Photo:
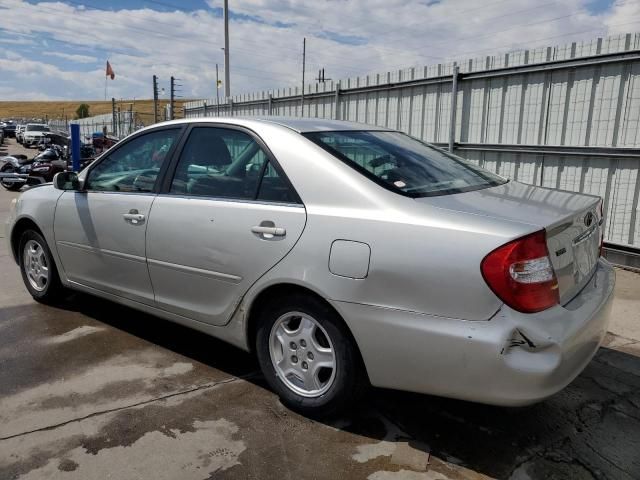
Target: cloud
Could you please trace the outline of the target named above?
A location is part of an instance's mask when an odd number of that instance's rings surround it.
[[[443,0],[438,2],[421,0],[330,0],[310,2],[295,0],[233,0],[230,26],[232,93],[238,94],[299,85],[301,74],[302,38],[307,37],[307,73],[325,68],[327,78],[339,79],[503,52],[513,48],[545,46],[629,31],[640,29],[640,1],[619,0],[605,8],[591,9],[592,0],[489,0],[481,4],[474,0]],[[220,79],[224,78],[222,0],[208,0],[206,7],[194,10],[178,9],[157,11],[130,1],[124,9],[98,10],[89,5],[83,7],[58,1],[33,3],[19,0],[3,0],[0,10],[0,30],[2,36],[29,40],[31,44],[17,45],[11,50],[20,56],[12,59],[0,52],[0,87],[5,99],[8,91],[23,99],[28,91],[54,98],[103,98],[105,77],[103,66],[87,69],[92,64],[109,59],[116,73],[116,81],[109,81],[109,96],[148,98],[152,96],[151,77],[156,73],[167,92],[169,76],[179,77],[184,98],[215,97],[215,64],[219,64]]]
[[[77,63],[94,63],[98,61],[97,57],[93,56],[74,54],[63,53],[63,52],[48,51],[43,53],[44,55],[53,56],[65,59]]]

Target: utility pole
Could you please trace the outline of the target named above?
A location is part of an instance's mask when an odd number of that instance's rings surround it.
[[[305,78],[306,56],[306,37],[304,37],[303,40],[303,44],[302,67],[302,80],[301,103],[301,117],[304,117],[304,100]]]
[[[170,78],[170,104],[169,119],[172,120],[175,118],[174,110],[175,106],[175,79],[172,75]]]
[[[228,0],[224,0],[224,29],[225,45],[224,49],[225,87],[225,96],[227,99],[231,96],[230,89],[230,62],[229,55],[230,57],[229,46],[229,24],[228,26],[229,17]]]
[[[154,123],[158,123],[158,89],[157,76],[153,74],[153,97]]]
[[[217,116],[219,116],[219,83],[218,68],[218,64],[216,64],[216,106],[217,112],[216,110]]]

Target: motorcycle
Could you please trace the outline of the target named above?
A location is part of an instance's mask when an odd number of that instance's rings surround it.
[[[4,162],[0,168],[0,173],[5,174],[13,174],[4,176],[0,180],[0,184],[6,189],[12,191],[18,191],[25,185],[36,185],[53,181],[54,174],[71,169],[70,160],[66,154],[67,148],[52,143],[48,148],[31,159],[27,159],[25,155],[17,155],[5,157],[0,160]],[[85,156],[89,153],[93,153],[93,148],[89,148],[81,149],[81,170],[94,160],[93,156]]]
[[[19,174],[20,170],[23,166],[30,165],[33,161],[33,159],[28,159],[26,155],[10,155],[0,159],[1,164],[0,169],[0,173],[5,174]],[[25,183],[19,179],[11,178],[15,175],[0,178],[0,184],[6,189],[12,191],[18,191]]]

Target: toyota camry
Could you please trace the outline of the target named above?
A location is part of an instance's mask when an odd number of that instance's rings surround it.
[[[601,256],[603,211],[599,197],[527,185],[491,173],[466,160],[397,131],[340,121],[270,117],[262,119],[210,118],[180,120],[158,124],[131,134],[79,173],[59,172],[53,183],[30,188],[13,202],[6,235],[29,292],[37,302],[52,303],[68,289],[83,291],[195,328],[256,354],[267,382],[287,406],[310,415],[332,415],[355,401],[369,385],[437,395],[512,407],[540,401],[564,388],[587,366],[606,333],[615,279],[613,268]]]

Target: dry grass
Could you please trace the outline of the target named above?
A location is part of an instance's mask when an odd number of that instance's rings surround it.
[[[79,100],[77,101],[0,101],[0,118],[25,118],[62,119],[66,117],[70,120],[75,117],[75,111],[82,102],[91,106],[89,111],[91,116],[100,114],[111,113],[112,109],[111,101],[90,101]],[[133,110],[139,114],[139,119],[145,124],[153,121],[153,100],[124,100],[116,102],[116,106],[128,111],[133,103]],[[159,113],[161,120],[164,106],[169,102],[162,99],[159,103]],[[176,101],[176,113],[180,118],[183,101]]]

